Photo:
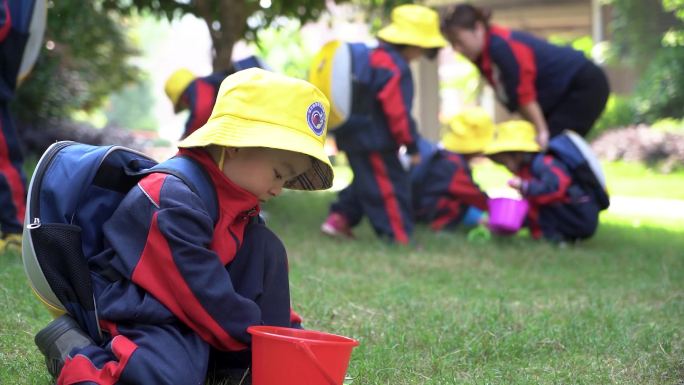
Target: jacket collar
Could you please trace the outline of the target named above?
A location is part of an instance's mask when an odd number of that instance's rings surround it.
[[[200,148],[181,148],[177,155],[187,156],[198,162],[210,177],[215,189],[218,201],[219,210],[222,215],[234,218],[258,215],[260,210],[258,198],[250,192],[239,186],[229,179],[218,167],[213,159],[208,152]]]

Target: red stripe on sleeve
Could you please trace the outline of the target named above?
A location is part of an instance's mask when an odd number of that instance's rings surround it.
[[[448,191],[458,200],[466,204],[474,206],[482,210],[487,210],[487,196],[474,182],[469,174],[465,171],[465,166],[457,155],[451,154],[449,156],[449,160],[459,165],[457,170],[454,174],[450,183]]]
[[[381,49],[375,49],[371,56],[371,66],[388,69],[393,75],[378,94],[377,97],[381,104],[386,117],[392,135],[398,145],[406,145],[414,142],[410,128],[410,112],[404,102],[401,87],[401,71],[388,53]]]
[[[518,63],[519,71],[519,81],[517,90],[518,98],[518,105],[525,105],[536,100],[536,88],[535,84],[537,71],[535,60],[534,53],[530,47],[520,42],[511,40],[507,40]]]
[[[529,196],[527,198],[541,205],[557,202],[564,202],[568,187],[571,185],[572,181],[570,177],[561,169],[553,165],[553,157],[546,155],[543,160],[544,163],[548,168],[558,179],[558,185],[555,191],[552,191],[543,195]]]
[[[290,311],[290,323],[293,324],[301,324],[303,320],[301,316],[291,308]]]
[[[7,36],[12,25],[11,15],[9,9],[8,3],[7,0],[5,0],[3,3],[6,20],[2,26],[0,26],[0,42],[2,42]]]
[[[153,203],[155,206],[160,207],[160,194],[164,179],[167,177],[167,174],[159,173],[155,173],[149,175],[145,177],[139,181],[138,186]]]
[[[146,244],[139,261],[132,275],[132,281],[142,287],[162,303],[177,317],[196,332],[204,340],[219,349],[234,351],[246,349],[245,345],[231,337],[211,316],[199,302],[179,271],[174,261],[171,250],[158,225],[157,213],[155,213],[152,220]]]

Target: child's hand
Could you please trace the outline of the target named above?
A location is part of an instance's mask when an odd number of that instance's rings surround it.
[[[512,188],[516,189],[516,190],[520,191],[522,187],[522,181],[520,178],[516,177],[509,180],[508,181],[508,185]]]
[[[541,148],[543,150],[547,148],[549,139],[549,133],[547,130],[543,130],[538,132],[535,139]]]
[[[422,159],[421,158],[421,154],[418,152],[415,153],[410,155],[410,162],[411,166],[415,166],[419,165]]]

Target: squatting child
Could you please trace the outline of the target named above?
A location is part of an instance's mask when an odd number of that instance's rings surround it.
[[[209,121],[179,144],[179,153],[193,159],[204,169],[215,189],[218,202],[218,218],[215,223],[200,197],[177,177],[156,172],[143,178],[127,195],[103,229],[106,249],[88,260],[101,328],[109,335],[104,344],[95,345],[68,315],[57,318],[36,335],[36,342],[48,360],[48,366],[59,384],[203,384],[211,367],[245,369],[249,364],[250,336],[245,329],[251,325],[299,326],[301,319],[291,310],[286,253],[282,243],[265,225],[252,219],[259,214],[261,204],[281,194],[283,189],[316,190],[331,187],[332,169],[323,149],[329,104],[323,94],[309,83],[259,69],[248,69],[227,77],[221,85],[216,103]]]
[[[517,190],[530,204],[526,222],[534,238],[544,238],[552,242],[570,242],[591,237],[597,229],[600,208],[592,191],[579,183],[562,160],[551,152],[542,152],[539,144],[535,139],[536,132],[533,125],[525,121],[508,121],[497,126],[494,140],[486,147],[485,152],[492,160],[506,167],[515,177],[509,181],[509,185]]]
[[[491,139],[494,131],[494,124],[487,112],[480,108],[472,108],[459,113],[451,120],[448,128],[443,135],[440,144],[435,144],[421,138],[418,143],[422,161],[411,170],[413,210],[417,221],[428,224],[433,231],[455,228],[458,224],[469,225],[476,225],[487,207],[487,196],[473,180],[470,163],[473,158],[481,154]]]

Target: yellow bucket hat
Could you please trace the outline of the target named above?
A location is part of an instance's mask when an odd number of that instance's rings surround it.
[[[333,177],[332,167],[324,149],[329,111],[329,102],[320,90],[308,82],[252,67],[229,76],[221,84],[213,110],[208,122],[179,143],[178,147],[203,147],[211,145],[218,145],[228,147],[267,147],[301,153],[312,157],[312,167],[291,183],[286,188],[302,190],[317,190],[331,188]]]
[[[446,46],[447,44],[440,31],[439,18],[438,14],[433,10],[423,6],[412,4],[396,6],[391,13],[391,23],[378,32],[378,37],[387,42],[395,44],[402,44],[416,46],[424,48],[438,48]]]
[[[191,82],[195,79],[195,75],[191,71],[186,68],[182,68],[173,72],[166,81],[164,90],[166,94],[172,102],[174,109],[177,107],[180,98],[183,93]]]
[[[463,111],[452,118],[449,124],[449,128],[442,137],[442,144],[447,150],[463,154],[470,154],[483,152],[485,148],[492,139],[494,132],[494,124],[488,113],[483,108],[475,107]]]
[[[511,120],[497,125],[494,138],[485,149],[485,154],[489,155],[498,153],[515,151],[528,152],[539,152],[541,148],[536,140],[536,131],[534,125],[527,121],[521,120]]]

